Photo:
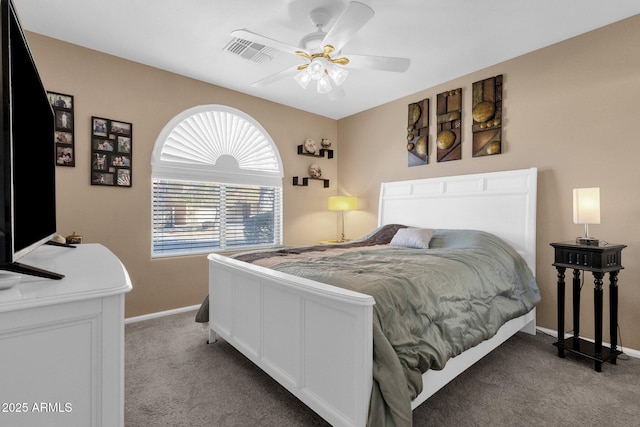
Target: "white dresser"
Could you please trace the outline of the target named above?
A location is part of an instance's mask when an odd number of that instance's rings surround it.
[[[132,289],[127,270],[113,253],[100,244],[80,244],[75,249],[44,245],[19,261],[24,264],[66,275],[62,280],[53,280],[23,275],[20,283],[12,288],[0,291],[0,426],[98,426],[111,427],[124,425],[124,294]]]

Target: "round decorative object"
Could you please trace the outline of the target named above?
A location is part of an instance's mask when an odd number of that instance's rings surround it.
[[[415,144],[415,148],[416,154],[420,157],[425,157],[427,154],[427,139],[425,135],[419,137]]]
[[[438,134],[436,142],[439,149],[445,150],[451,147],[456,139],[456,135],[452,131],[446,130]]]
[[[483,101],[478,104],[473,108],[472,115],[475,121],[480,123],[485,122],[489,120],[494,116],[495,112],[495,103],[488,101]]]
[[[81,244],[83,239],[83,237],[82,236],[75,233],[75,231],[70,235],[66,237],[66,243],[69,244]]]
[[[407,136],[407,140],[412,141],[414,139],[414,135],[411,133],[410,132]]]
[[[417,122],[420,117],[422,112],[420,107],[418,104],[414,103],[413,104],[409,104],[409,112],[408,116],[409,118],[409,124],[413,125]]]
[[[488,155],[498,154],[500,151],[500,142],[498,141],[491,141],[487,146],[486,151]]]
[[[331,140],[329,139],[323,139],[322,138],[321,143],[322,148],[327,149],[330,147],[331,147]]]
[[[305,140],[304,144],[304,148],[306,152],[311,154],[315,154],[317,150],[317,146],[315,140],[309,138]]]
[[[309,175],[310,177],[315,178],[320,178],[322,174],[321,168],[316,164],[311,164],[308,169]]]
[[[56,234],[50,239],[53,241],[57,243],[64,244],[66,244],[66,238],[60,235],[60,234]]]
[[[415,144],[413,143],[408,143],[407,145],[407,149],[408,151],[412,151],[415,147]]]

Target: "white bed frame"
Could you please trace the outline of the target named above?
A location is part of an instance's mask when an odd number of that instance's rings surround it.
[[[238,261],[218,254],[210,254],[209,258],[209,301],[210,307],[209,342],[215,342],[218,334],[331,424],[335,426],[366,426],[372,383],[372,307],[375,302],[370,296]],[[520,170],[382,183],[380,192],[379,226],[394,223],[441,229],[475,229],[489,231],[507,240],[524,258],[535,275],[537,168]],[[454,378],[520,330],[535,335],[535,309],[530,312],[505,324],[494,337],[450,360],[442,371],[430,370],[423,376],[424,390],[411,404],[414,409]]]

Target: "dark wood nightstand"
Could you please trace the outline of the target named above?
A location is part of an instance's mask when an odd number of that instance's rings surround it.
[[[566,351],[587,357],[595,361],[595,370],[601,372],[602,363],[608,361],[615,365],[617,356],[622,353],[617,348],[618,292],[618,273],[623,267],[621,263],[621,252],[627,245],[613,244],[604,244],[597,246],[579,245],[572,242],[550,243],[555,249],[555,261],[553,265],[557,268],[558,330],[558,341],[554,344],[558,349],[558,356],[563,358]],[[591,271],[594,278],[594,303],[595,343],[579,338],[580,293],[581,288],[580,271]],[[567,268],[573,269],[573,336],[565,339],[564,336],[565,295],[565,272]],[[603,276],[609,272],[610,348],[602,345],[603,295]]]

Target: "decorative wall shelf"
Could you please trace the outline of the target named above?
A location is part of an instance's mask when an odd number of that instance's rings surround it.
[[[300,155],[302,155],[314,157],[320,157],[324,158],[326,153],[328,159],[332,159],[334,155],[333,150],[329,149],[321,149],[319,150],[319,154],[304,152],[304,150],[303,145],[298,145],[297,152]]]
[[[302,177],[302,183],[300,183],[299,177],[295,176],[293,178],[293,185],[296,186],[308,186],[308,184],[309,180],[322,181],[323,181],[324,188],[329,188],[330,183],[329,179],[318,178],[308,177]]]
[[[332,159],[334,156],[333,150],[324,148],[320,149],[317,153],[309,153],[304,150],[304,145],[297,145],[297,154],[307,156],[318,158],[325,158],[325,154],[328,159]],[[329,179],[319,178],[309,176],[301,178],[297,176],[293,176],[293,186],[309,186],[309,180],[323,181],[324,188],[329,188],[330,184]]]

